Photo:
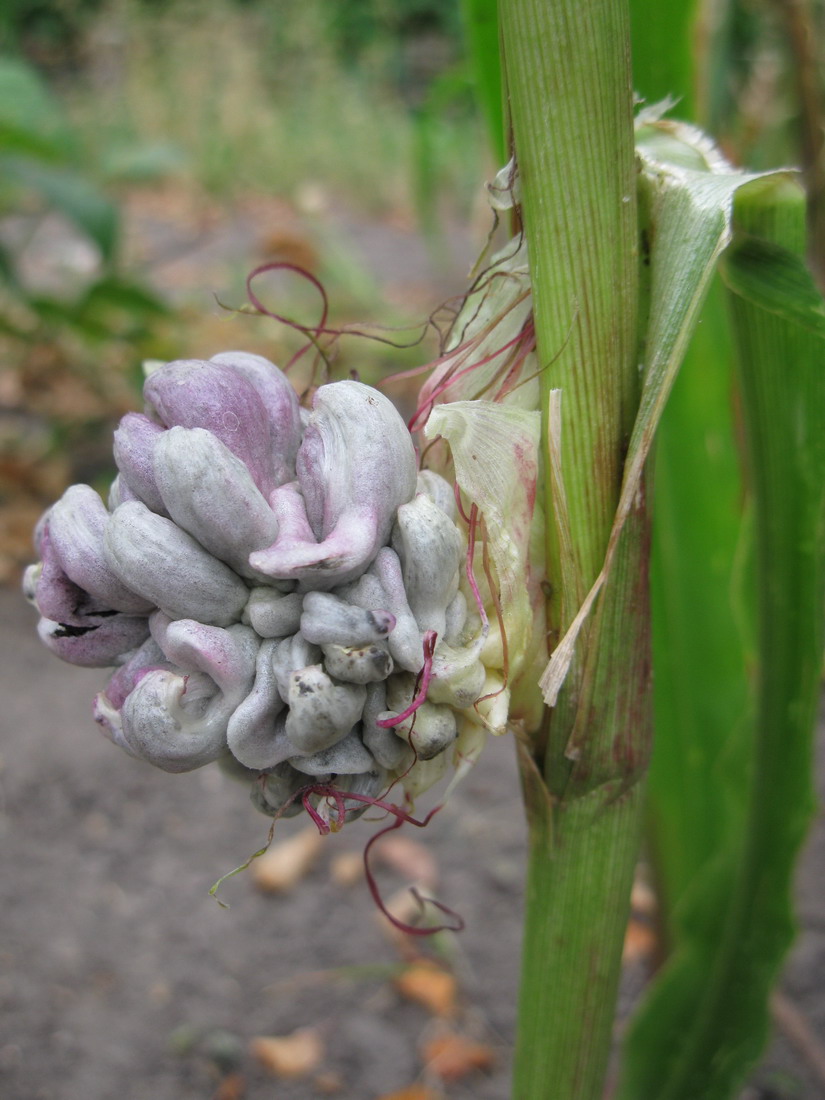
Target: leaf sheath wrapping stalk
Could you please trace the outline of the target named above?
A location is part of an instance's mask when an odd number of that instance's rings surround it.
[[[620,959],[629,906],[629,890],[637,857],[644,793],[644,775],[651,746],[649,628],[649,609],[647,588],[648,514],[642,492],[619,541],[614,568],[602,594],[589,633],[578,716],[568,746],[571,770],[564,794],[554,800],[538,781],[529,760],[521,763],[531,840],[514,1097],[539,1099],[600,1097],[609,1054]]]

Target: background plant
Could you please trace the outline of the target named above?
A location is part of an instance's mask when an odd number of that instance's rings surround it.
[[[744,478],[736,455],[739,432],[722,307],[717,290],[706,307],[704,332],[688,358],[661,427],[657,450],[653,548],[655,706],[658,740],[652,763],[647,848],[658,873],[668,960],[629,1038],[625,1085],[627,1096],[729,1096],[761,1048],[767,1029],[767,995],[793,931],[788,901],[791,870],[811,813],[811,731],[822,645],[822,469],[814,423],[823,414],[821,302],[802,263],[804,206],[800,191],[788,182],[742,193],[736,202],[739,231],[762,240],[735,246],[727,266],[739,366],[740,412],[749,441]],[[791,150],[789,117],[816,118],[821,101],[816,67],[808,55],[804,95],[794,100],[787,68],[766,63],[792,53],[770,8],[757,17],[731,4],[704,7],[704,100],[732,152],[736,142],[763,165]],[[622,97],[621,83],[609,84],[601,45],[565,42],[568,81],[545,100],[557,157],[535,148],[539,118],[513,97],[526,65],[538,87],[553,85],[554,62],[523,45],[529,32],[550,42],[567,33],[563,4],[544,21],[538,9],[519,4],[500,11],[515,45],[505,57],[517,147],[526,149],[536,211],[527,221],[535,277],[545,287],[571,277],[596,295],[598,266],[576,276],[576,260],[560,261],[541,222],[553,217],[552,174],[559,174],[575,221],[581,184],[575,149],[566,147],[565,110],[575,111],[580,65],[599,71],[603,95]],[[577,1036],[594,1059],[599,1045],[586,997],[556,961],[538,978],[541,953],[579,949],[579,938],[559,938],[565,905],[587,892],[585,867],[572,888],[566,875],[569,847],[556,809],[542,858],[553,866],[532,902],[545,916],[528,915],[521,1065],[521,1095],[598,1094],[570,1048],[547,1052],[554,1043],[553,1015],[584,1021]],[[639,2],[632,5],[636,86],[647,98],[690,93],[692,4],[679,9],[683,33],[674,40],[674,20]],[[591,715],[576,731],[577,752],[596,754],[605,727]],[[751,94],[760,82],[769,84],[780,106],[748,124]],[[595,870],[608,842],[585,824],[582,860]],[[816,232],[819,165],[807,144],[810,222]],[[583,161],[593,166],[600,154],[600,121],[591,107],[592,127]],[[545,324],[560,346],[559,305],[544,290]],[[489,48],[475,66],[482,79],[497,82],[496,61]],[[597,28],[618,10],[595,4],[587,13]],[[572,428],[580,434],[598,406],[584,404]],[[652,240],[663,234],[653,208],[641,210],[642,226],[652,216]],[[566,237],[588,232],[575,226],[554,241],[564,256]],[[492,5],[471,5],[478,21],[491,18]],[[781,515],[774,491],[791,503],[793,518]],[[793,10],[811,31],[814,13],[800,6]],[[552,793],[563,763],[545,773]],[[778,401],[776,421],[766,423],[769,401]],[[574,478],[588,462],[573,455]],[[555,1010],[542,999],[552,984]],[[598,334],[600,319],[591,315],[590,332]],[[601,919],[591,907],[591,935]],[[653,255],[653,307],[658,279]],[[589,199],[588,219],[599,200]]]
[[[379,319],[387,326],[413,324],[398,340],[413,340],[435,300],[424,282],[413,301],[401,301],[348,249],[347,240],[367,218],[379,218],[405,235],[430,194],[451,197],[431,205],[430,225],[468,215],[481,177],[482,141],[461,59],[458,5],[364,3],[344,6],[314,2],[278,12],[263,3],[200,5],[141,3],[38,4],[27,0],[3,8],[0,36],[5,52],[2,221],[3,271],[3,450],[9,472],[3,481],[0,573],[12,577],[29,555],[30,525],[44,504],[72,480],[108,479],[107,436],[120,414],[136,402],[142,359],[209,354],[228,340],[227,323],[239,326],[234,341],[286,363],[304,338],[269,320],[231,313],[246,301],[244,281],[252,266],[268,260],[292,262],[315,272],[329,291],[334,324]],[[285,315],[311,322],[320,306],[316,291],[300,278],[274,274],[259,289]],[[373,380],[390,368],[387,346],[367,341],[342,341],[336,367]],[[392,369],[420,362],[421,351],[399,351]],[[204,240],[208,271],[196,250]]]
[[[116,409],[129,407],[133,393],[130,373],[140,358],[160,351],[160,326],[170,314],[166,304],[140,280],[126,274],[121,263],[121,218],[117,207],[96,183],[84,163],[77,137],[61,108],[35,70],[20,57],[0,56],[0,301],[0,345],[5,363],[3,461],[0,489],[6,501],[17,499],[16,526],[25,525],[32,509],[41,506],[67,473],[65,455],[72,451],[75,467],[93,470],[100,459],[94,450],[93,437]]]
[[[632,1074],[659,1072],[650,1051],[670,1054],[674,1046],[664,1038],[682,1010],[707,1028],[712,1012],[692,1012],[697,981],[707,971],[709,951],[719,940],[712,921],[724,920],[726,870],[737,858],[748,831],[746,784],[754,745],[752,672],[758,649],[752,600],[754,501],[783,497],[791,475],[768,473],[759,487],[758,458],[744,482],[740,471],[737,418],[726,349],[729,337],[721,301],[711,298],[666,415],[657,450],[654,561],[654,644],[659,650],[656,696],[657,725],[668,732],[654,757],[648,838],[663,901],[663,935],[674,960],[655,1003],[630,1042]],[[192,106],[194,125],[179,128],[161,98],[143,100],[144,118],[127,118],[134,97],[104,82],[115,110],[109,122],[102,120],[89,85],[79,80],[67,93],[71,116],[96,180],[110,185],[175,170],[193,193],[234,196],[255,185],[298,193],[307,177],[329,177],[356,202],[377,194],[380,210],[410,199],[411,164],[417,169],[419,204],[426,210],[428,189],[461,191],[477,174],[462,138],[474,130],[463,71],[446,63],[444,79],[414,101],[386,75],[395,48],[370,31],[341,28],[320,5],[280,32],[282,45],[313,42],[313,57],[296,54],[280,74],[267,74],[251,43],[267,14],[254,10],[234,61],[228,48],[225,63],[210,52],[210,39],[194,28],[186,48],[196,43],[217,93],[204,95],[203,73],[188,71],[176,46],[191,22],[181,7],[175,22],[131,8],[129,58],[179,103]],[[703,116],[734,154],[738,147],[755,167],[798,160],[790,123],[796,94],[782,22],[774,10],[727,5],[714,23],[704,9]],[[797,326],[812,334],[808,350],[796,346],[792,357],[817,356],[818,302],[790,254],[799,254],[798,200],[790,193],[780,197],[790,213],[776,225],[740,209],[747,230],[769,241],[779,231],[781,251],[748,254],[746,239],[732,256],[729,278],[748,309],[768,313],[794,332],[780,339],[804,345]],[[777,876],[769,891],[780,903],[774,916],[781,935],[763,957],[755,1020],[749,1022],[746,1048],[737,1049],[725,1072],[740,1077],[764,1029],[764,994],[787,941],[788,913],[783,891],[807,813],[808,747],[802,737],[795,762],[780,752],[775,763],[792,784],[773,804],[781,818],[785,804],[798,801],[802,811],[785,841],[777,828],[757,851]],[[680,115],[692,115],[690,92],[692,7],[668,11],[665,22],[647,4],[634,4],[634,84],[650,100],[681,92]],[[491,35],[489,12],[477,21],[486,28],[488,45],[473,66],[489,116],[495,118],[499,93],[497,32]],[[337,90],[296,98],[303,72]],[[78,43],[97,33],[104,42],[116,24],[103,19],[80,27]],[[212,33],[241,25],[237,9],[215,14]],[[786,280],[785,294],[753,272],[775,270],[778,262]],[[773,545],[771,570],[790,574],[785,546]],[[367,102],[370,89],[381,91],[382,112],[375,112]],[[807,622],[808,654],[816,648],[817,623]],[[772,789],[759,805],[773,800],[780,772],[771,764]],[[358,67],[347,64],[347,49],[356,38]],[[814,592],[796,598],[799,607],[817,606]],[[57,329],[72,332],[71,321],[53,312]],[[815,117],[816,98],[809,95],[801,114]],[[779,446],[779,468],[797,457]],[[375,121],[393,120],[386,134],[375,134]],[[758,327],[752,317],[740,318],[740,332]],[[125,46],[115,33],[111,57]],[[789,597],[779,595],[776,607],[789,609]],[[724,995],[714,1011],[727,1011]],[[314,140],[325,125],[333,132]],[[802,668],[792,657],[788,670]]]

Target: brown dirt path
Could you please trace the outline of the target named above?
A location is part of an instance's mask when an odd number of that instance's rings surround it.
[[[0,795],[0,1095],[6,1100],[176,1100],[344,1097],[372,1100],[414,1082],[422,1070],[418,1049],[437,1026],[425,1010],[400,998],[388,978],[401,955],[377,927],[375,911],[363,882],[345,888],[330,881],[331,860],[343,851],[358,852],[373,826],[361,821],[326,840],[320,862],[292,892],[278,897],[260,894],[248,873],[226,883],[221,894],[232,908],[223,910],[207,893],[212,882],[261,845],[268,822],[250,807],[244,790],[212,768],[181,776],[166,775],[129,758],[102,739],[91,722],[90,702],[103,673],[64,666],[41,648],[34,633],[34,614],[14,591],[0,590]],[[507,1100],[518,952],[524,836],[511,746],[504,740],[492,744],[475,771],[426,831],[411,838],[427,845],[441,868],[440,897],[464,916],[467,930],[441,944],[458,980],[461,1001],[456,1027],[494,1048],[496,1067],[449,1085],[447,1097]],[[825,858],[825,826],[821,817],[807,853],[800,881],[802,935],[782,986],[817,1036],[825,1035],[825,909],[821,871]],[[281,1035],[303,1026],[319,1026],[327,1051],[315,1075],[280,1085],[248,1055],[249,1040],[260,1035]],[[815,1100],[823,1096],[821,1081],[782,1035],[746,1093],[748,1100]],[[284,822],[278,836],[291,835],[305,826],[302,819]],[[312,980],[316,971],[351,969]],[[639,973],[629,974],[628,990],[638,986]],[[401,880],[384,879],[390,893]]]

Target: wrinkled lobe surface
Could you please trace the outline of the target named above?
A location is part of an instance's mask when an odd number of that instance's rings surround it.
[[[260,356],[228,351],[208,360],[180,360],[155,369],[144,385],[145,413],[127,413],[114,435],[117,476],[106,505],[90,486],[72,486],[46,514],[36,533],[41,562],[27,570],[23,590],[40,612],[39,636],[59,658],[81,665],[115,668],[95,702],[95,718],[107,737],[131,754],[172,773],[219,761],[250,781],[254,804],[268,814],[292,813],[295,794],[322,784],[376,798],[397,779],[413,794],[443,774],[449,755],[475,742],[491,722],[476,702],[489,685],[479,657],[486,634],[471,599],[459,589],[466,538],[456,525],[453,489],[435,473],[417,474],[416,452],[405,424],[387,397],[356,381],[323,385],[303,418],[293,387],[278,369]],[[435,638],[435,654],[425,661],[425,639]]]
[[[279,538],[267,549],[255,553],[249,558],[254,567],[274,577],[300,579],[307,587],[329,589],[360,575],[387,541],[399,507],[412,499],[416,489],[416,458],[412,441],[397,411],[388,400],[372,388],[354,381],[344,381],[319,388],[296,459],[297,485],[278,495],[278,506],[286,522]]]

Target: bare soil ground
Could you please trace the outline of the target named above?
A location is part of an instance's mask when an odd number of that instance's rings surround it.
[[[465,931],[427,944],[398,943],[381,924],[362,875],[343,885],[332,874],[360,851],[376,826],[362,820],[324,841],[320,858],[290,891],[263,894],[249,872],[227,881],[220,894],[232,907],[224,910],[207,892],[214,881],[262,846],[269,823],[251,807],[244,789],[212,767],[184,776],[166,775],[127,757],[98,735],[91,718],[91,701],[105,674],[61,665],[37,643],[34,614],[13,589],[0,590],[0,1096],[5,1100],[267,1100],[311,1100],[326,1096],[378,1100],[418,1082],[425,1098],[507,1100],[515,1022],[525,837],[512,744],[506,739],[491,744],[477,768],[423,833],[411,830],[438,864],[438,896],[466,920]],[[802,933],[783,980],[776,1035],[768,1057],[753,1076],[741,1100],[816,1100],[825,1096],[825,1066],[815,1067],[825,1029],[825,823],[821,813],[798,878]],[[227,262],[247,265],[251,244],[237,225],[176,240],[161,219],[151,225],[144,210],[140,231],[158,287],[220,285]],[[443,284],[435,286],[431,260],[413,233],[341,221],[338,231],[361,250],[374,279],[410,281],[397,294],[436,298],[457,289],[472,251],[463,240],[451,244],[454,267]],[[433,954],[455,982],[455,1010],[449,1020],[401,994],[394,980],[415,951]],[[250,1051],[256,1037],[284,1036],[302,1028],[315,1029],[323,1050],[303,1077],[276,1080]],[[446,1029],[483,1045],[493,1064],[445,1082],[426,1063],[423,1048]],[[638,948],[625,976],[622,1003],[625,1013],[643,983],[649,948]],[[380,883],[388,896],[404,885],[404,878],[384,868]],[[299,834],[307,825],[303,818],[279,824],[277,840]],[[825,798],[825,760],[819,794]]]
[[[247,872],[228,881],[220,894],[231,906],[223,910],[207,892],[214,881],[262,845],[268,822],[250,806],[243,788],[213,768],[181,776],[166,775],[128,757],[100,737],[90,719],[90,700],[103,679],[100,672],[63,666],[41,648],[34,634],[34,614],[13,591],[0,591],[2,797],[0,868],[0,1094],[7,1100],[185,1100],[288,1097],[301,1100],[332,1095],[372,1100],[427,1078],[420,1048],[445,1026],[490,1048],[495,1064],[444,1086],[446,1097],[507,1100],[513,1039],[525,838],[511,743],[492,743],[475,771],[416,841],[428,847],[439,868],[438,896],[465,918],[465,932],[442,937],[436,951],[458,982],[457,1014],[448,1024],[398,992],[392,981],[404,956],[382,929],[362,876],[350,885],[335,884],[329,871],[341,853],[358,853],[375,825],[361,820],[325,840],[320,860],[290,892],[264,895]],[[783,983],[784,995],[817,1035],[825,1034],[825,911],[822,876],[825,830],[820,818],[799,879],[803,932]],[[746,1094],[752,1100],[815,1100],[825,1094],[814,1069],[781,1032]],[[276,1082],[248,1051],[254,1037],[287,1035],[304,1026],[319,1030],[325,1052],[306,1078]],[[638,962],[627,971],[626,1002],[638,987],[643,965]],[[279,825],[279,840],[307,827],[301,817]],[[403,883],[383,872],[382,885],[390,893]]]

